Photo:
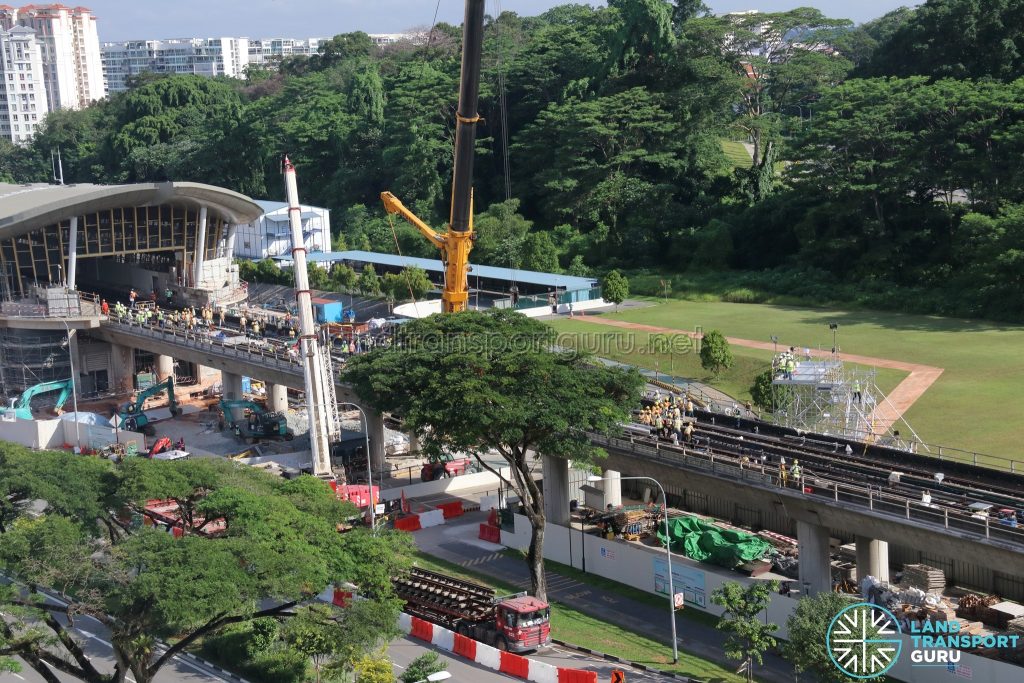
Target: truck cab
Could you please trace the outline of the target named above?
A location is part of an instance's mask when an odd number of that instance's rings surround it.
[[[551,641],[550,628],[550,609],[547,603],[528,595],[509,598],[500,601],[497,607],[496,623],[498,631],[503,635],[509,651],[518,652],[534,650],[549,645]]]

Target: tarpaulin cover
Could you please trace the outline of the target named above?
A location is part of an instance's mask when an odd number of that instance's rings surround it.
[[[759,537],[732,529],[722,529],[693,517],[678,517],[669,521],[669,533],[672,540],[671,549],[675,552],[680,552],[692,559],[731,568],[765,557],[772,549],[771,545]],[[665,543],[664,532],[659,529],[658,538]]]

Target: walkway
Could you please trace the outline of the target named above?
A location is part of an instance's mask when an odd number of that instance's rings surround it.
[[[872,414],[875,434],[885,434],[943,373],[944,368],[853,354],[842,354],[842,360],[875,367],[900,370],[910,373],[888,396],[884,402],[876,407]],[[584,322],[639,331],[664,334],[684,335],[695,340],[697,336],[696,332],[661,327],[595,316],[581,316],[575,319]],[[726,337],[729,343],[736,346],[772,351],[777,347],[773,343],[730,337]],[[811,349],[811,356],[828,360],[833,355],[828,351]]]
[[[470,570],[525,589],[529,587],[529,573],[524,560],[505,555],[503,547],[476,539],[479,523],[486,519],[485,512],[466,515],[466,523],[448,524],[418,531],[413,536],[421,552],[462,566]],[[644,636],[667,645],[669,625],[665,624],[665,611],[623,596],[615,592],[554,573],[547,572],[549,599],[572,608],[591,617],[620,626],[626,631]],[[726,659],[723,654],[724,634],[710,626],[687,618],[679,618],[677,625],[680,652],[686,652],[706,660],[715,662],[728,669],[736,669],[737,661]],[[765,666],[756,668],[755,675],[758,680],[774,683],[790,683],[793,679],[793,667],[780,657],[770,654],[765,656]]]

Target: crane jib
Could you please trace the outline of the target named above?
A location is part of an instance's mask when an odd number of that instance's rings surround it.
[[[472,225],[472,185],[476,124],[479,120],[478,104],[485,2],[481,0],[467,0],[463,30],[463,45],[459,102],[457,112],[455,150],[450,226],[452,232],[469,232]]]

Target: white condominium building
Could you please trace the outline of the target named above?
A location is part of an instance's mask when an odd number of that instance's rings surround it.
[[[39,45],[33,30],[23,26],[14,26],[8,29],[0,27],[0,137],[18,144],[27,143],[48,111],[46,89],[44,85],[44,72]]]
[[[147,72],[162,74],[193,74],[211,77],[220,76],[243,78],[249,61],[249,39],[222,37],[218,38],[203,38],[106,42],[101,45],[103,69],[108,92],[112,93],[128,90],[128,78]]]
[[[249,63],[255,66],[266,67],[275,67],[282,59],[293,56],[311,56],[317,54],[320,46],[330,38],[309,38],[303,39],[281,38],[266,38],[264,39],[250,39],[248,45]]]
[[[60,4],[26,5],[20,9],[4,5],[0,7],[0,26],[9,30],[16,26],[23,26],[32,29],[39,44],[48,104],[51,111],[60,108],[82,108],[105,96],[96,20],[89,9],[82,7],[71,8]]]

